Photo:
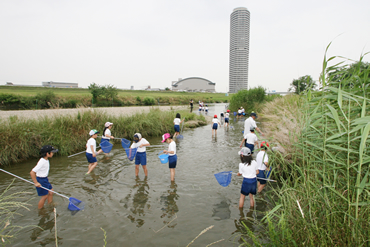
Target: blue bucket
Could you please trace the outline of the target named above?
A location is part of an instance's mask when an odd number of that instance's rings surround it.
[[[237,114],[237,112],[233,112],[234,116],[238,115]]]
[[[160,152],[158,156],[162,164],[164,164],[168,162],[168,159],[169,155],[167,154],[160,154],[163,152]]]

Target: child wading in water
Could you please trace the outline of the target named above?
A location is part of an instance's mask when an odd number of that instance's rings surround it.
[[[217,135],[217,131],[218,125],[221,126],[221,124],[217,117],[217,115],[214,115],[214,119],[212,121],[212,137],[215,131],[215,135]]]
[[[42,196],[38,204],[38,209],[44,208],[43,207],[46,200],[48,201],[48,204],[52,203],[53,197],[53,193],[50,191],[40,188],[41,186],[48,189],[52,190],[52,185],[48,182],[48,177],[50,166],[49,158],[53,157],[54,153],[58,152],[58,149],[56,149],[50,145],[46,145],[41,148],[40,153],[41,157],[36,166],[31,170],[30,174],[33,181],[36,187],[37,192],[38,196]]]
[[[250,206],[254,208],[254,200],[253,195],[256,195],[257,189],[257,182],[256,175],[259,173],[256,161],[252,160],[252,157],[251,152],[249,148],[243,147],[239,153],[240,154],[240,158],[242,163],[239,163],[239,172],[236,176],[243,176],[243,180],[241,189],[241,193],[239,203],[239,208],[243,208],[244,204],[245,196],[249,195],[250,201]]]
[[[162,137],[162,143],[165,142],[169,144],[168,149],[169,150],[165,150],[162,152],[169,155],[169,166],[171,178],[171,181],[174,181],[175,175],[175,169],[177,164],[176,145],[175,140],[174,142],[169,133],[165,133]]]
[[[109,142],[110,139],[114,139],[114,136],[111,135],[111,131],[110,131],[113,125],[113,123],[107,122],[105,123],[105,127],[102,134],[102,137],[100,145],[105,142]],[[108,154],[106,153],[105,153],[106,155]]]
[[[258,138],[254,132],[254,127],[250,127],[250,132],[244,135],[244,137],[240,145],[240,149],[244,143],[246,145],[244,146],[250,149],[252,154],[253,154],[253,152],[255,145],[258,146]]]
[[[229,125],[229,115],[230,111],[228,108],[227,111],[225,115],[225,121],[224,126],[228,127]]]
[[[175,133],[173,137],[175,138],[175,137],[181,133],[179,133],[180,131],[180,124],[186,119],[181,120],[181,116],[180,113],[177,113],[173,123],[174,123],[174,127]]]
[[[100,132],[94,129],[89,132],[90,138],[87,142],[86,147],[86,157],[89,163],[88,170],[88,171],[86,174],[86,175],[91,173],[91,171],[98,165],[96,155],[104,151],[102,150],[98,150],[100,151],[96,152],[96,142],[97,134]]]
[[[266,185],[267,181],[266,180],[258,179],[259,178],[266,178],[265,170],[269,170],[268,165],[268,156],[266,152],[266,151],[269,146],[269,145],[267,142],[263,141],[260,146],[263,149],[258,152],[256,159],[258,165],[259,173],[257,177],[258,183],[258,193],[260,193]]]
[[[135,176],[138,176],[140,164],[141,164],[144,171],[145,176],[147,177],[148,176],[147,165],[146,147],[151,145],[150,144],[144,137],[143,139],[140,133],[135,133],[134,136],[134,143],[132,143],[131,148],[137,148],[137,152],[135,158]]]

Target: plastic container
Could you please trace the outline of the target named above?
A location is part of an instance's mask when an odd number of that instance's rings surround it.
[[[162,153],[164,154],[160,154],[163,152],[160,152],[158,156],[162,164],[164,164],[168,162],[168,159],[169,155],[167,154]]]

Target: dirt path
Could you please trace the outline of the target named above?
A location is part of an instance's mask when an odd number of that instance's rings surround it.
[[[8,111],[0,111],[0,120],[6,120],[12,116],[16,116],[20,119],[35,119],[45,117],[65,116],[68,115],[74,116],[78,114],[78,112],[82,113],[86,111],[91,111],[95,109],[98,110],[103,111],[110,115],[117,116],[123,115],[128,116],[138,113],[147,112],[151,109],[159,109],[163,111],[173,110],[184,110],[188,108],[187,106],[138,106],[136,107],[118,107],[96,108],[87,108],[65,109],[56,109],[34,110],[30,110]]]

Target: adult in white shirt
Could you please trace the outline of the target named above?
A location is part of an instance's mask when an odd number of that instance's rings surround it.
[[[253,128],[256,129],[260,134],[264,136],[264,134],[257,126],[255,120],[257,117],[256,113],[252,112],[249,118],[246,119],[244,125],[244,135],[251,132],[250,131],[251,127],[255,127]]]
[[[243,180],[241,189],[241,193],[239,203],[239,208],[243,208],[244,204],[245,196],[249,196],[250,200],[250,206],[254,208],[254,200],[253,195],[256,195],[257,189],[257,180],[256,178],[258,173],[259,173],[256,161],[252,160],[252,156],[251,152],[249,148],[243,147],[239,153],[240,155],[241,163],[239,163],[239,171],[237,175],[238,176],[243,176]]]
[[[135,176],[138,176],[140,164],[142,165],[143,170],[146,177],[148,176],[147,164],[146,147],[151,145],[150,144],[144,137],[143,139],[140,133],[135,133],[134,136],[134,141],[131,146],[131,148],[137,148],[136,156],[135,157]]]

